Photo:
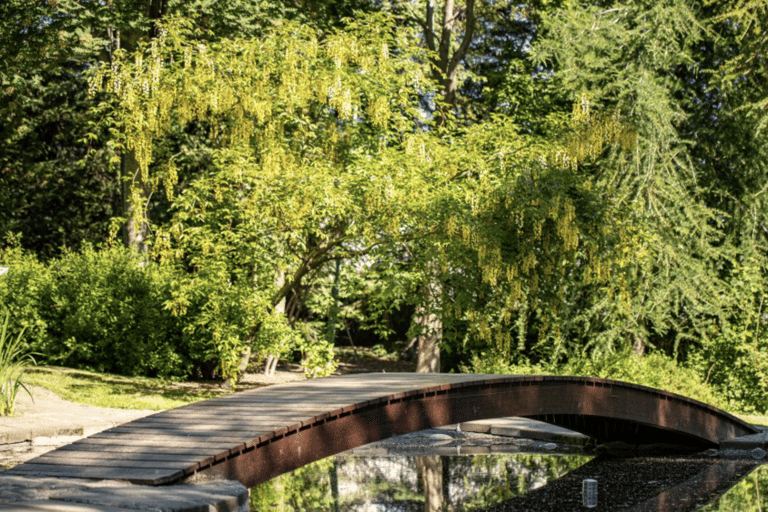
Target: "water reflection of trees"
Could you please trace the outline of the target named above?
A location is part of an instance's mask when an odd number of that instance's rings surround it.
[[[700,509],[699,512],[729,512],[733,511],[748,512],[762,512],[768,510],[768,501],[765,496],[768,495],[768,466],[764,465],[757,468],[733,487],[716,501]]]
[[[389,512],[454,511],[481,508],[527,492],[567,473],[587,461],[589,457],[515,454],[511,455],[448,456],[338,457],[322,460],[253,488],[251,496],[251,510],[260,512],[327,511],[332,510],[355,511],[376,505]]]
[[[376,510],[391,512],[443,512],[529,510],[561,510],[579,508],[581,483],[584,478],[596,478],[599,483],[599,507],[593,510],[622,510],[635,512],[696,510],[706,512],[768,510],[768,466],[762,466],[749,473],[756,463],[743,460],[661,459],[591,460],[583,456],[557,456],[538,454],[508,454],[465,457],[447,456],[338,457],[325,459],[251,489],[251,510],[256,512],[341,511]]]

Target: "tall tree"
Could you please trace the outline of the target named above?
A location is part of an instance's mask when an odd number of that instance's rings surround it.
[[[534,47],[539,62],[553,69],[571,98],[587,93],[591,104],[616,110],[637,129],[638,141],[636,152],[608,155],[589,167],[599,191],[613,197],[627,214],[625,221],[632,226],[628,249],[633,254],[615,280],[598,287],[570,282],[566,310],[559,311],[561,323],[567,331],[564,343],[570,356],[603,355],[627,346],[640,353],[653,348],[680,358],[700,361],[705,373],[713,368],[701,361],[702,347],[722,346],[716,340],[733,335],[740,309],[754,320],[761,303],[759,294],[744,293],[746,282],[762,282],[762,243],[757,213],[764,184],[765,140],[759,129],[760,116],[754,108],[765,96],[765,80],[746,78],[753,73],[759,78],[762,60],[755,53],[763,36],[746,28],[750,23],[734,23],[737,11],[759,22],[765,9],[753,5],[744,12],[723,3],[670,0],[662,2],[569,2],[548,20],[549,31]]]
[[[116,226],[112,219],[141,218],[125,213],[131,206],[126,193],[135,179],[140,185],[142,176],[136,173],[136,156],[118,140],[99,130],[89,112],[99,98],[88,98],[87,72],[99,63],[111,62],[118,51],[130,52],[156,35],[156,21],[171,13],[195,19],[198,38],[205,41],[233,37],[258,37],[267,27],[292,19],[327,30],[340,25],[342,17],[374,7],[367,2],[356,0],[329,3],[240,0],[222,3],[212,0],[110,0],[102,3],[88,0],[66,0],[43,2],[12,0],[0,3],[0,129],[0,195],[0,233],[21,232],[23,245],[47,257],[57,254],[62,246],[77,246],[84,240],[105,241]],[[217,142],[205,140],[210,128],[203,122],[178,128],[173,138],[155,151],[175,155],[183,184],[187,174],[199,173],[210,161],[210,148]],[[145,201],[154,215],[164,219],[167,202],[144,183]],[[122,226],[129,243],[139,245],[147,227],[130,221]]]

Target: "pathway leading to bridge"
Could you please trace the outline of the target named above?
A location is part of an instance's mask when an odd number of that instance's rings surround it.
[[[139,484],[160,485],[180,482],[201,474],[236,479],[248,487],[319,459],[372,442],[413,431],[479,419],[509,416],[529,417],[575,430],[604,441],[620,440],[632,443],[666,443],[713,447],[728,439],[755,433],[755,428],[714,407],[660,390],[615,381],[577,377],[452,374],[379,373],[336,376],[260,388],[157,413],[102,432],[47,453],[7,472],[18,475],[125,480]]]

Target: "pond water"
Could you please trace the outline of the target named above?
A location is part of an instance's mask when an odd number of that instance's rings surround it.
[[[480,455],[394,455],[366,456],[352,453],[327,458],[253,488],[251,492],[251,510],[261,512],[326,511],[382,512],[495,511],[562,511],[581,510],[604,511],[757,511],[768,510],[768,468],[750,460],[728,460],[703,456],[618,458],[594,457],[579,453],[499,453]]]

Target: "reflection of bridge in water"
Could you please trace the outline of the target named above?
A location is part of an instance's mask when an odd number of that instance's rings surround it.
[[[625,441],[632,444],[659,443],[715,448],[723,440],[755,433],[755,428],[714,407],[661,390],[615,381],[579,377],[385,373],[347,375],[297,382],[238,393],[158,413],[108,430],[52,451],[10,470],[10,474],[122,480],[153,485],[176,483],[200,474],[230,478],[251,486],[330,455],[386,438],[423,429],[480,419],[510,416],[530,417],[575,430],[601,441]]]

